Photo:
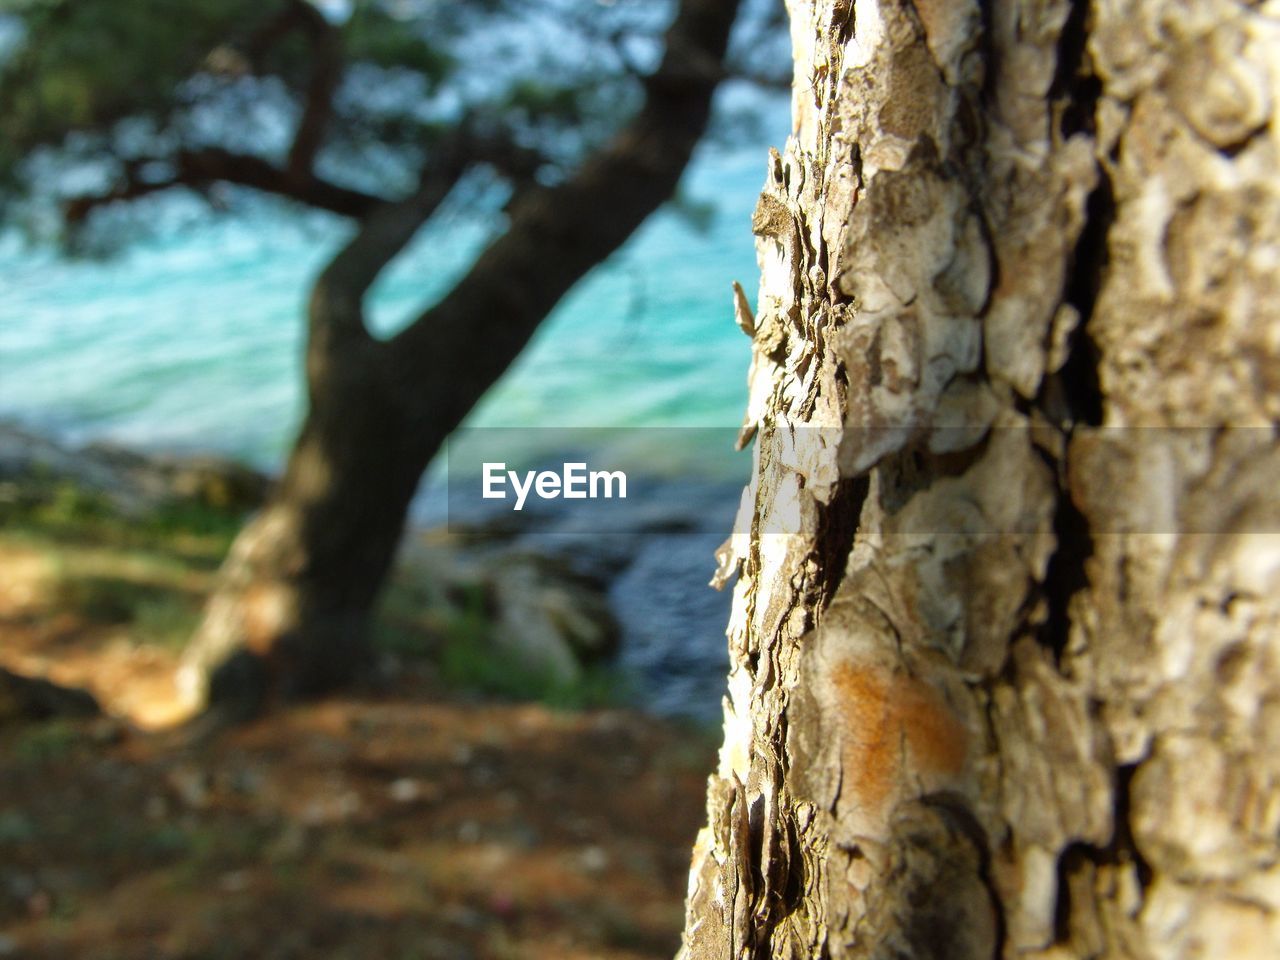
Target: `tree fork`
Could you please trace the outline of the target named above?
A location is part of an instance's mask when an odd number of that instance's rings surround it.
[[[205,615],[185,655],[179,683],[193,707],[226,698],[241,712],[258,709],[273,696],[315,692],[344,682],[367,655],[366,630],[371,609],[395,552],[419,477],[441,444],[520,352],[546,314],[591,268],[612,254],[672,193],[707,124],[738,0],[683,0],[666,35],[664,59],[646,85],[646,100],[637,115],[562,186],[520,192],[510,210],[511,224],[444,299],[386,342],[371,337],[363,320],[363,299],[370,285],[437,207],[475,152],[443,148],[413,198],[377,207],[317,280],[310,306],[307,376],[310,409],[279,489],[231,547]]]

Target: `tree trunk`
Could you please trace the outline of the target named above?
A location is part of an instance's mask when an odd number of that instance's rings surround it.
[[[367,632],[369,613],[397,550],[405,519],[423,470],[445,436],[445,425],[415,421],[387,384],[379,345],[368,339],[345,356],[329,375],[312,371],[311,406],[280,482],[266,506],[238,536],[220,574],[219,585],[187,650],[179,683],[193,703],[239,704],[252,711],[268,700],[311,694],[340,686],[365,665],[369,655]]]
[[[1273,489],[1280,467],[1274,428],[1280,409],[1280,140],[1272,110],[1279,96],[1280,28],[1270,8],[1229,2],[790,0],[795,63],[793,137],[772,161],[754,222],[762,274],[757,318],[738,312],[754,343],[746,436],[755,435],[755,473],[717,579],[739,575],[728,633],[731,661],[723,746],[692,863],[683,958],[1273,957],[1280,954],[1280,656],[1280,514]]]

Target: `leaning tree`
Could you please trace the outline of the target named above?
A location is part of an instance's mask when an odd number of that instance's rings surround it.
[[[119,227],[118,210],[160,191],[191,190],[225,202],[230,184],[352,218],[355,232],[314,281],[307,312],[307,413],[277,490],[233,544],[202,622],[188,649],[182,676],[191,698],[260,701],[266,692],[310,692],[342,681],[364,657],[369,613],[391,562],[420,476],[446,437],[515,358],[543,318],[582,276],[612,253],[672,192],[707,126],[714,92],[728,71],[726,52],[738,0],[681,0],[677,3],[521,3],[505,0],[420,4],[354,1],[336,21],[306,0],[254,3],[239,0],[54,2],[20,4],[19,42],[0,75],[0,187],[7,202],[65,192],[68,169],[97,177],[96,190],[62,196],[61,222],[71,248]],[[371,334],[363,308],[372,283],[463,183],[484,197],[505,188],[504,227],[452,288],[389,338]]]
[[[747,436],[754,435],[755,473],[718,577],[739,576],[728,633],[731,658],[724,741],[691,873],[683,958],[1260,958],[1280,955],[1280,510],[1278,506],[1280,390],[1280,27],[1273,4],[1155,0],[792,0],[794,130],[784,154],[772,156],[754,222],[762,275],[756,316],[739,300],[739,323],[754,336]]]

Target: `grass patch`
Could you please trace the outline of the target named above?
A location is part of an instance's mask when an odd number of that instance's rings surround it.
[[[440,675],[448,685],[479,694],[520,701],[537,701],[555,709],[578,710],[617,705],[627,701],[631,692],[619,671],[605,666],[586,666],[576,678],[566,680],[502,647],[494,638],[494,627],[488,615],[483,589],[475,588],[466,593],[463,604],[456,609],[445,625],[439,660]]]
[[[66,544],[46,545],[52,560],[52,582],[45,614],[46,618],[68,613],[95,625],[126,628],[134,642],[167,647],[181,647],[199,622],[204,590],[212,577],[208,571],[192,568],[179,561],[99,547],[79,548]]]
[[[244,520],[239,514],[191,502],[165,505],[138,517],[124,516],[103,495],[64,481],[54,485],[48,498],[37,502],[0,502],[0,521],[7,534],[51,543],[84,545],[149,552],[176,557],[187,563],[215,566],[221,561]]]
[[[202,615],[202,606],[189,597],[166,594],[141,601],[134,609],[131,622],[132,634],[138,642],[177,649],[183,648],[198,626]]]
[[[431,657],[438,651],[442,634],[446,626],[439,613],[443,602],[426,585],[397,570],[392,575],[383,593],[373,619],[371,641],[376,651],[408,659],[419,659]]]
[[[48,558],[48,572],[40,593],[47,598],[35,615],[49,623],[66,613],[94,625],[126,628],[135,642],[172,648],[183,646],[198,623],[204,595],[211,585],[212,576],[242,524],[239,516],[195,503],[165,506],[139,518],[122,515],[104,496],[65,482],[52,486],[48,496],[40,501],[0,502],[0,541],[35,549]]]
[[[481,585],[450,589],[448,597],[404,573],[394,578],[385,593],[374,622],[372,639],[376,650],[396,656],[433,661],[445,686],[474,695],[513,701],[538,702],[555,709],[578,710],[629,703],[633,691],[620,671],[606,666],[586,666],[576,678],[566,680],[524,659],[497,641],[485,589]]]

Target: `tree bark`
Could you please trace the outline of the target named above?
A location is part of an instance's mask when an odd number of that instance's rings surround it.
[[[269,504],[234,542],[201,625],[186,652],[179,682],[193,708],[212,702],[254,711],[273,696],[316,692],[345,681],[367,656],[366,629],[370,611],[395,552],[420,475],[445,439],[522,350],[543,318],[581,277],[616,250],[672,193],[709,119],[738,0],[683,0],[668,31],[662,64],[645,80],[646,101],[635,117],[570,179],[556,188],[527,190],[512,203],[509,229],[488,248],[449,294],[389,341],[373,339],[364,324],[363,299],[372,282],[430,216],[475,155],[460,133],[459,142],[441,151],[414,197],[376,208],[318,280],[311,300],[307,366],[310,409],[282,481]]]
[[[738,576],[728,634],[731,661],[723,748],[708,790],[708,823],[695,844],[682,958],[1272,957],[1280,953],[1280,656],[1280,515],[1273,487],[1280,470],[1275,428],[1280,407],[1280,136],[1276,121],[1280,28],[1270,7],[1226,2],[1011,0],[789,0],[795,61],[792,138],[771,165],[754,220],[761,271],[758,316],[737,305],[754,345],[745,439],[755,435],[754,474],[716,580]]]

